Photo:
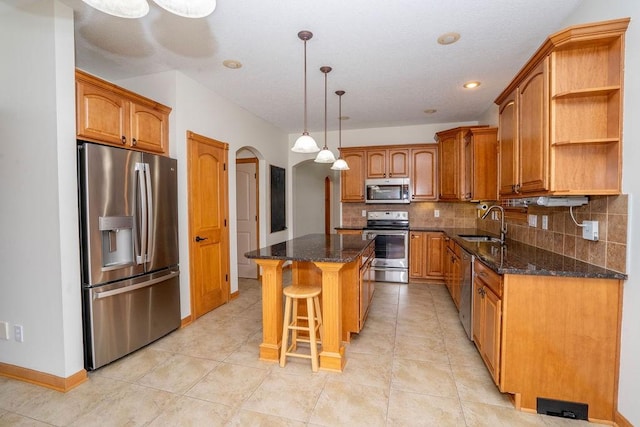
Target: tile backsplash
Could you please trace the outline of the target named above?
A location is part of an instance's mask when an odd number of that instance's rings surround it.
[[[582,228],[574,223],[567,207],[558,208],[528,207],[528,214],[537,216],[537,227],[531,227],[524,221],[507,218],[507,238],[522,242],[543,249],[619,272],[626,272],[627,233],[628,219],[628,195],[616,196],[591,196],[588,204],[573,209],[577,223],[587,220],[599,221],[599,241],[590,241],[582,238]],[[475,203],[455,202],[422,202],[405,205],[391,204],[374,205],[361,203],[342,203],[342,227],[366,227],[366,217],[361,216],[363,211],[382,210],[408,210],[411,227],[456,228],[477,228],[499,234],[500,222],[488,219],[481,220]],[[547,229],[542,229],[542,215],[547,215]]]
[[[598,221],[599,233],[599,241],[593,241],[582,239],[582,228],[576,225],[571,217],[568,207],[557,208],[529,207],[527,215],[537,215],[537,223],[536,227],[529,226],[525,221],[521,222],[507,219],[507,238],[515,240],[569,257],[600,266],[618,272],[626,272],[626,257],[628,210],[628,195],[619,195],[617,196],[591,196],[588,204],[573,209],[574,216],[578,223],[588,220]],[[477,219],[477,227],[490,232],[499,233],[500,221]],[[542,215],[548,216],[548,226],[546,230],[542,229]]]

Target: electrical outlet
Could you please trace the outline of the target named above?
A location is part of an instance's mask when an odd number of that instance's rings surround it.
[[[547,230],[548,228],[548,216],[546,215],[542,215],[542,220],[541,227],[543,230]]]
[[[436,218],[440,217],[440,212],[437,208],[435,211],[434,209],[434,217]]]
[[[7,340],[9,340],[9,324],[8,322],[0,321],[0,339]]]
[[[21,325],[14,325],[14,335],[15,341],[20,342],[24,342],[23,326]]]
[[[366,217],[367,213],[367,212],[366,210],[362,210],[361,212],[361,216],[364,217]]]
[[[598,221],[583,221],[583,228],[582,226],[583,235],[582,237],[587,240],[595,241],[599,241],[598,230]]]
[[[529,214],[528,217],[528,225],[531,227],[537,227],[537,215]]]

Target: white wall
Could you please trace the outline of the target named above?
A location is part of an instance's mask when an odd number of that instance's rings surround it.
[[[628,278],[624,288],[622,339],[620,363],[618,411],[634,425],[640,425],[640,407],[637,402],[640,391],[640,268],[637,263],[640,253],[640,170],[636,167],[640,162],[640,123],[638,119],[640,115],[640,53],[640,3],[636,0],[601,1],[597,0],[583,0],[577,9],[563,25],[563,27],[580,23],[627,17],[632,17],[625,39],[626,45],[624,95],[623,158],[623,192],[629,195],[629,219],[627,247],[627,268]]]
[[[57,2],[42,0],[11,8],[0,8],[0,48],[3,64],[0,70],[2,116],[0,162],[0,215],[2,222],[0,241],[0,269],[2,273],[0,284],[0,320],[24,326],[24,343],[0,340],[0,362],[67,377],[83,369],[76,170],[73,16],[71,9]]]

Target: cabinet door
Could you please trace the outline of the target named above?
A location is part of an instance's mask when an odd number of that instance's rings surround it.
[[[426,251],[426,233],[420,232],[412,232],[410,234],[410,242],[409,240],[410,247],[409,274],[411,278],[425,278],[425,266],[427,262]]]
[[[439,199],[444,200],[457,200],[460,198],[459,189],[459,147],[457,133],[444,134],[439,142],[439,169],[440,175],[439,190]]]
[[[386,150],[367,150],[366,157],[367,155],[367,178],[387,178],[387,174],[386,157],[387,157]]]
[[[484,308],[482,294],[483,282],[474,277],[472,284],[472,337],[475,344],[481,354],[482,354],[483,346],[484,327],[483,322],[483,310]]]
[[[388,177],[393,178],[405,178],[409,177],[409,166],[410,162],[408,149],[391,149],[387,151],[387,167]]]
[[[549,136],[548,128],[548,81],[547,74],[548,60],[547,58],[534,68],[519,87],[518,96],[518,130],[519,152],[520,178],[519,182],[521,192],[538,192],[548,190],[549,164],[548,154],[549,150],[548,140]]]
[[[430,232],[426,234],[426,245],[427,259],[425,275],[431,279],[442,279],[444,276],[443,253],[444,249],[444,237],[443,233],[438,233]]]
[[[437,199],[437,146],[421,148],[412,149],[410,154],[411,162],[410,168],[411,172],[410,182],[411,188],[411,201],[431,201]]]
[[[104,142],[120,146],[128,144],[127,137],[129,133],[129,102],[116,94],[100,87],[83,81],[77,81],[76,88],[77,137]]]
[[[167,154],[168,143],[168,114],[156,109],[134,103],[131,103],[131,145],[141,150],[153,152],[160,154]]]
[[[517,141],[517,107],[515,102],[516,94],[516,89],[505,101],[504,101],[499,110],[498,151],[498,181],[499,193],[501,196],[514,195],[519,179],[517,171],[519,167],[518,163],[519,159]]]
[[[350,169],[341,172],[341,202],[364,202],[365,159],[365,155],[363,150],[353,150],[343,149],[341,152],[341,156],[347,163]]]
[[[489,288],[485,286],[483,299],[484,309],[484,327],[483,348],[482,355],[488,369],[496,384],[498,384],[499,378],[500,337],[501,315],[501,301]]]
[[[475,128],[470,130],[467,134],[464,140],[464,162],[465,167],[463,196],[465,200],[497,200],[498,153],[497,150],[497,128]]]

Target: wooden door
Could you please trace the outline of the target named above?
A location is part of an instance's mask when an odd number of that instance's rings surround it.
[[[228,215],[228,173],[227,168],[228,144],[198,135],[187,131],[189,198],[188,202],[190,242],[190,274],[192,306],[192,315],[195,319],[227,302],[229,298],[229,256]]]
[[[238,277],[258,279],[258,267],[254,260],[246,258],[244,254],[250,251],[258,248],[258,234],[257,189],[257,176],[258,162],[256,158],[251,158],[247,159],[237,159],[236,164],[236,206],[237,228],[237,251]]]
[[[341,156],[347,163],[350,169],[341,172],[341,202],[364,202],[365,161],[365,155],[364,150],[357,150],[351,151],[346,149],[342,149]]]
[[[78,80],[76,86],[77,137],[113,144],[119,146],[125,146],[129,143],[127,139],[129,134],[129,102],[119,95],[97,86]]]
[[[548,59],[545,60],[533,70],[520,86],[518,98],[518,128],[520,177],[519,183],[521,192],[540,192],[548,189],[549,166],[548,121],[548,88],[547,69]]]
[[[416,149],[411,149],[411,167],[410,165],[411,175],[410,184],[412,188],[411,201],[431,201],[437,199],[437,147],[435,146]]]
[[[130,103],[131,118],[131,139],[130,144],[138,149],[165,155],[168,154],[168,139],[169,113],[150,107],[135,103]]]
[[[425,273],[425,277],[432,279],[442,279],[444,276],[443,253],[444,249],[444,237],[443,233],[437,232],[426,233],[426,241],[427,265]]]
[[[440,180],[439,185],[440,189],[439,194],[439,198],[443,200],[458,200],[460,197],[458,185],[459,179],[459,148],[457,139],[457,131],[442,135],[439,141],[439,164]]]
[[[366,154],[367,164],[367,178],[387,178],[387,152],[384,148],[380,150],[367,150]]]
[[[409,166],[410,162],[408,149],[389,149],[387,153],[387,165],[388,177],[393,178],[405,178],[409,177]]]
[[[482,354],[486,364],[496,384],[498,384],[499,376],[500,338],[501,314],[501,301],[486,285],[484,288],[485,294],[483,295],[484,313],[484,325],[483,350]]]
[[[409,263],[409,274],[411,278],[424,278],[425,273],[425,265],[427,261],[425,252],[426,242],[425,244],[426,237],[426,233],[420,232],[410,232],[409,251],[410,256]]]
[[[503,196],[516,194],[516,190],[515,186],[519,183],[518,170],[519,166],[518,163],[519,159],[517,141],[517,107],[515,101],[516,94],[514,89],[514,93],[500,106],[499,113],[498,148],[498,182],[499,194]]]

